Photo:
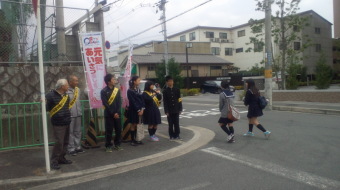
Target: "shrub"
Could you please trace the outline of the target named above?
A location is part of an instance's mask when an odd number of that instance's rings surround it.
[[[183,97],[188,96],[188,90],[186,89],[180,89],[181,96]]]
[[[319,89],[325,89],[329,88],[330,85],[333,77],[333,72],[332,68],[328,65],[326,63],[326,59],[324,54],[321,54],[321,55],[316,65],[315,71],[316,75],[316,87]]]
[[[188,92],[189,97],[190,96],[195,96],[193,95],[199,94],[200,89],[196,88],[192,88],[194,89],[189,89]]]
[[[244,88],[244,86],[234,86],[235,90],[243,90]]]

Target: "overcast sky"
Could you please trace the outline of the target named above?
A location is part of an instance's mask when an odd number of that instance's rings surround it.
[[[230,27],[247,23],[250,18],[257,19],[264,18],[264,12],[255,11],[256,3],[254,0],[213,0],[183,15],[172,20],[167,23],[167,30],[168,36],[192,27],[198,26]],[[113,43],[131,36],[138,33],[159,23],[161,12],[156,13],[156,7],[153,5],[159,1],[156,0],[121,0],[111,6],[111,10],[104,13],[105,30],[106,39]],[[333,8],[332,4],[333,0],[301,0],[299,13],[308,10],[313,10],[332,23],[333,23]],[[167,19],[171,18],[208,0],[167,0],[166,9],[166,15]],[[144,43],[153,40],[158,40],[162,39],[161,26],[159,26],[134,38],[130,39],[130,43],[137,44]],[[76,7],[89,9],[93,8],[94,0],[64,0],[64,6]],[[111,3],[118,0],[106,0]],[[122,44],[129,43],[128,40]],[[272,8],[275,9],[275,4]]]

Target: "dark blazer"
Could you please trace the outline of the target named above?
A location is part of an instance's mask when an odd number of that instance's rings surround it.
[[[259,105],[259,96],[255,95],[250,89],[248,89],[245,96],[244,104],[247,105],[248,105],[248,112],[247,117],[249,118],[262,116],[263,114],[262,110]]]
[[[71,114],[69,108],[69,106],[70,98],[68,97],[67,101],[61,109],[51,117],[51,121],[52,125],[56,126],[60,126],[69,125],[71,122]],[[55,90],[53,90],[46,94],[46,109],[48,112],[52,110],[61,100],[66,94],[62,95],[61,95]]]
[[[110,89],[107,85],[105,88],[101,90],[101,98],[103,105],[105,108],[104,113],[104,117],[112,117],[117,113],[120,117],[121,107],[121,97],[120,90],[118,90],[118,92],[116,96],[111,105],[108,104],[108,101],[114,89],[115,88]]]
[[[138,112],[145,108],[144,103],[144,102],[140,89],[135,90],[133,89],[129,89],[128,88],[127,95],[129,102],[129,110],[133,111]]]
[[[177,88],[171,88],[167,87],[163,92],[163,97],[164,109],[165,113],[177,113],[182,112],[183,108],[182,106],[182,102],[180,94],[180,90]]]

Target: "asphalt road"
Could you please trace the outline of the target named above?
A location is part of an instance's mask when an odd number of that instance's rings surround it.
[[[311,114],[276,111],[265,111],[260,120],[264,127],[272,132],[270,139],[266,140],[261,132],[254,128],[255,137],[243,137],[242,134],[247,131],[246,108],[240,108],[242,115],[241,120],[235,123],[235,143],[231,144],[226,143],[226,135],[217,124],[219,113],[217,107],[218,95],[209,95],[191,98],[184,98],[184,111],[180,121],[183,127],[191,125],[207,128],[215,132],[216,136],[209,144],[183,156],[131,171],[88,182],[82,182],[62,189],[68,190],[89,189],[152,189],[178,189],[182,190],[205,189],[236,189],[259,190],[265,189],[300,190],[323,189],[340,189],[340,151],[339,146],[340,142],[339,121],[339,116]]]

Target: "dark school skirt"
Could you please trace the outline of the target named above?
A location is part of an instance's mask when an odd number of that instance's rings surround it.
[[[231,123],[233,123],[233,121],[227,118],[224,118],[220,117],[218,121],[218,123],[226,124]]]

